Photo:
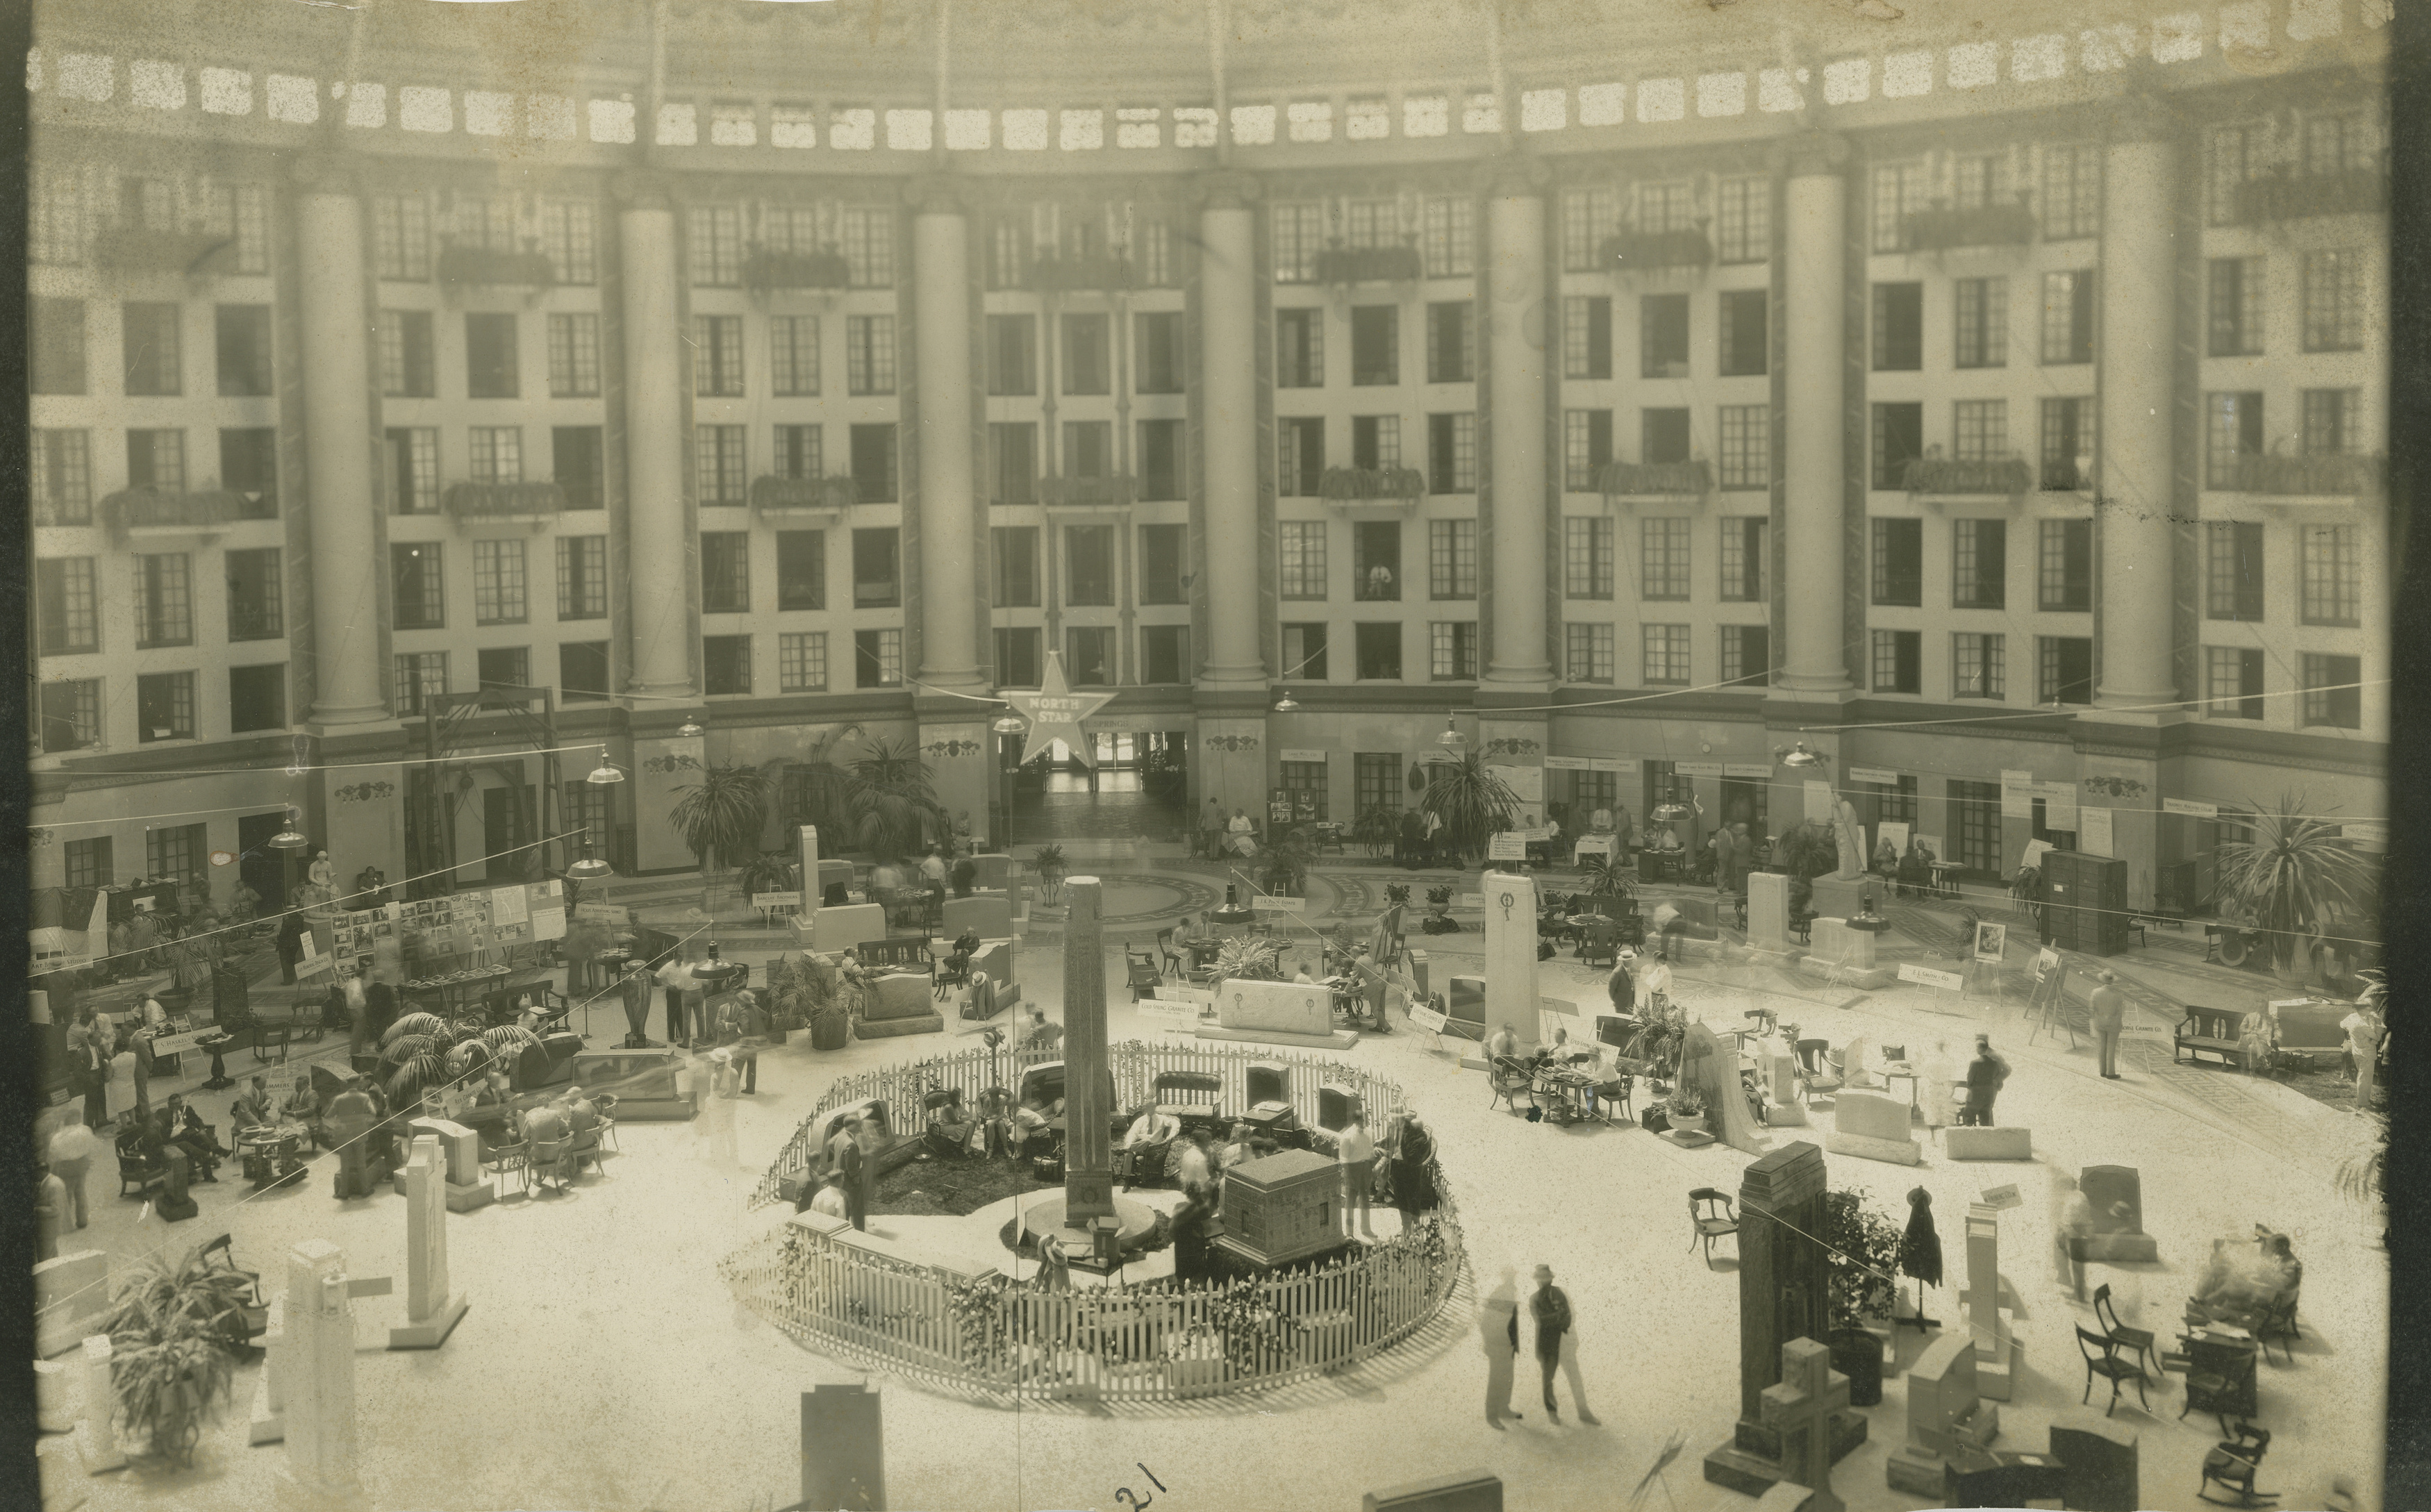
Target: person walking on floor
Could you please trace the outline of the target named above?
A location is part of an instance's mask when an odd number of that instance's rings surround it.
[[[1515,1386],[1515,1367],[1518,1345],[1516,1268],[1504,1267],[1497,1286],[1486,1297],[1480,1315],[1481,1344],[1486,1359],[1488,1374],[1485,1398],[1485,1419],[1491,1428],[1503,1432],[1503,1419],[1519,1420],[1524,1416],[1511,1406],[1510,1398]]]
[[[1535,1324],[1535,1352],[1541,1369],[1544,1404],[1551,1420],[1558,1425],[1560,1419],[1553,1388],[1554,1371],[1562,1369],[1568,1380],[1580,1421],[1593,1427],[1601,1422],[1586,1406],[1576,1352],[1572,1313],[1567,1294],[1554,1285],[1550,1266],[1538,1265],[1533,1273],[1538,1289],[1530,1298],[1530,1311]]]
[[[669,1046],[686,1046],[689,1037],[685,1032],[684,994],[692,983],[689,969],[679,960],[677,952],[671,950],[656,971],[656,977],[663,990],[668,1041]]]
[[[2346,1053],[2354,1065],[2356,1109],[2369,1112],[2373,1105],[2375,1070],[2385,1034],[2377,1007],[2378,996],[2376,988],[2360,999],[2355,1010],[2341,1020],[2339,1026],[2347,1034]]]
[[[1989,1045],[1988,1036],[1976,1035],[1976,1052],[1967,1070],[1968,1101],[1960,1111],[1960,1123],[1983,1127],[1993,1127],[1993,1109],[1996,1097],[2008,1073],[2008,1065]]]
[[[1217,799],[1211,798],[1201,818],[1199,829],[1202,860],[1216,861],[1221,859],[1226,824],[1221,806]]]
[[[97,1130],[109,1125],[106,1087],[109,1058],[107,1049],[103,1044],[94,1010],[89,1007],[79,1009],[76,1020],[65,1033],[72,1073],[71,1091],[83,1097],[86,1126]]]
[[[2121,1080],[2117,1067],[2119,1047],[2126,1003],[2124,996],[2116,987],[2116,972],[2105,969],[2097,972],[2097,985],[2089,996],[2088,1006],[2099,1050],[2100,1073],[2104,1079]]]
[[[62,1228],[85,1229],[88,1219],[85,1184],[92,1157],[98,1142],[92,1131],[82,1123],[69,1123],[60,1127],[51,1137],[46,1151],[50,1173],[61,1181],[65,1194]]]
[[[1375,1149],[1360,1117],[1354,1116],[1336,1137],[1337,1156],[1343,1182],[1341,1208],[1346,1237],[1352,1232],[1352,1212],[1356,1208],[1358,1232],[1365,1237],[1375,1238],[1370,1202],[1370,1185]]]

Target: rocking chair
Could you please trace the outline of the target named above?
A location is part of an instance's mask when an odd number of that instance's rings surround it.
[[[2204,1459],[2198,1499],[2213,1504],[2247,1509],[2270,1506],[2279,1500],[2279,1493],[2261,1493],[2255,1489],[2255,1475],[2272,1436],[2269,1431],[2239,1421],[2234,1437],[2219,1441]],[[2235,1491],[2238,1500],[2224,1501],[2209,1494],[2208,1487],[2216,1483],[2225,1491]]]

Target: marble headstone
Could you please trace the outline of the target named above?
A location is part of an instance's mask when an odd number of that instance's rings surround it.
[[[1805,1125],[1808,1120],[1799,1089],[1800,1066],[1794,1049],[1785,1040],[1775,1036],[1761,1042],[1757,1052],[1762,1081],[1767,1092],[1767,1122],[1774,1127]]]
[[[2087,1259],[2099,1262],[2148,1262],[2157,1260],[2157,1243],[2143,1230],[2138,1169],[2112,1165],[2087,1166],[2080,1173],[2080,1187],[2092,1213],[2092,1235],[2087,1246]]]
[[[355,1317],[343,1252],[333,1244],[318,1239],[300,1242],[290,1252],[282,1341],[282,1405],[289,1476],[299,1489],[314,1495],[344,1495],[356,1487]]]
[[[1686,1028],[1685,1059],[1697,1086],[1705,1096],[1709,1129],[1728,1146],[1752,1153],[1759,1153],[1769,1148],[1769,1143],[1752,1122],[1737,1072],[1738,1053],[1701,1022],[1691,1022]]]
[[[1825,1145],[1833,1152],[1905,1165],[1917,1165],[1921,1159],[1920,1149],[1910,1135],[1910,1108],[1905,1102],[1870,1093],[1843,1091],[1836,1098],[1834,1109],[1834,1128]]]
[[[1976,1356],[1970,1338],[1961,1331],[1943,1335],[1932,1342],[1906,1373],[1907,1409],[1907,1440],[1886,1462],[1886,1482],[1892,1489],[1940,1500],[1947,1462],[1964,1449],[1981,1447],[1998,1433],[1997,1408],[1980,1402],[1976,1379]]]
[[[2142,1504],[2140,1498],[2138,1436],[2129,1423],[2073,1410],[2049,1429],[2049,1453],[2065,1466],[2064,1506],[2078,1512],[2136,1512]]]
[[[1482,881],[1485,944],[1484,968],[1486,994],[1485,1016],[1489,1026],[1509,1022],[1521,1030],[1535,1023],[1539,1004],[1535,883],[1528,876],[1489,870]]]
[[[1844,917],[1819,917],[1813,920],[1811,931],[1812,953],[1817,959],[1852,969],[1872,969],[1875,966],[1875,936],[1872,932],[1850,928]]]

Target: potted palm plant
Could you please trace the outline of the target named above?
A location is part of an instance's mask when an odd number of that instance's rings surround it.
[[[1833,1368],[1850,1378],[1852,1405],[1873,1405],[1881,1401],[1884,1336],[1896,1299],[1896,1279],[1902,1232],[1887,1216],[1868,1206],[1861,1192],[1843,1189],[1827,1190],[1821,1238],[1827,1248],[1827,1265]]]
[[[1510,829],[1521,804],[1516,793],[1485,764],[1481,754],[1467,751],[1456,759],[1432,764],[1420,809],[1440,818],[1450,847],[1463,855],[1483,851],[1490,834]]]
[[[202,1430],[228,1396],[234,1363],[231,1342],[251,1331],[242,1325],[254,1289],[251,1276],[206,1262],[199,1246],[174,1262],[156,1252],[135,1257],[123,1273],[114,1302],[99,1326],[112,1340],[110,1385],[125,1432],[150,1454],[190,1465]]]
[[[1357,816],[1353,830],[1353,839],[1366,847],[1371,858],[1382,856],[1394,846],[1401,814],[1398,808],[1381,803],[1371,805]]]
[[[864,754],[848,764],[847,799],[850,838],[855,845],[880,857],[917,855],[925,829],[946,830],[949,817],[935,798],[928,764],[919,759],[914,747],[881,739],[870,742]]]
[[[1449,916],[1454,894],[1454,886],[1449,882],[1429,888],[1425,896],[1428,912],[1420,923],[1421,932],[1431,934],[1458,932],[1461,926]]]
[[[377,1075],[392,1108],[406,1108],[418,1101],[428,1104],[449,1087],[497,1067],[511,1068],[525,1050],[540,1044],[536,1034],[515,1024],[485,1027],[477,1016],[449,1020],[425,1011],[400,1016],[381,1036]],[[442,1108],[430,1107],[432,1116],[445,1116]]]
[[[846,998],[844,976],[834,961],[816,953],[807,953],[789,964],[789,969],[781,983],[772,971],[771,983],[777,1004],[791,1020],[808,1022],[813,1050],[842,1050],[849,1036],[851,1006]]]
[[[1050,844],[1041,847],[1030,859],[1027,865],[1039,876],[1044,892],[1043,902],[1051,907],[1058,903],[1064,880],[1067,872],[1066,861],[1061,845]]]
[[[2369,890],[2366,868],[2343,839],[2341,827],[2308,815],[2304,796],[2284,796],[2276,812],[2257,812],[2250,828],[2251,839],[2222,842],[2217,853],[2219,893],[2250,916],[2275,972],[2290,979],[2307,970],[2325,938],[2337,932],[2339,915],[2355,911]]]
[[[1702,1132],[1706,1129],[1707,1110],[1703,1093],[1685,1079],[1676,1084],[1662,1104],[1670,1128],[1681,1132]]]
[[[1215,964],[1215,977],[1217,982],[1232,980],[1283,981],[1281,958],[1283,941],[1273,935],[1244,935],[1225,940],[1219,948]]]
[[[711,909],[720,876],[736,852],[753,853],[762,829],[767,781],[758,769],[740,765],[705,767],[700,782],[684,785],[667,817],[685,846],[695,853],[703,869],[703,910]]]

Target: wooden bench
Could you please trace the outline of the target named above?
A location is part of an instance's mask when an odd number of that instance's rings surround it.
[[[2206,1051],[2220,1056],[2223,1063],[2235,1067],[2244,1067],[2244,1055],[2241,1044],[2241,1024],[2245,1016],[2239,1011],[2212,1008],[2191,1007],[2173,1033],[2173,1065],[2182,1053],[2194,1060]]]

